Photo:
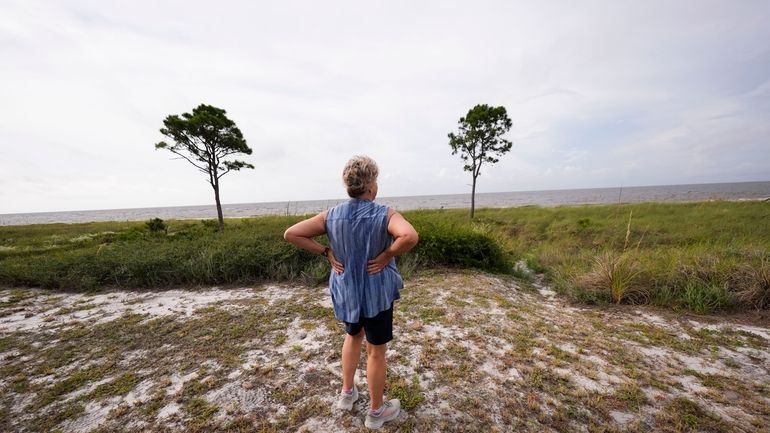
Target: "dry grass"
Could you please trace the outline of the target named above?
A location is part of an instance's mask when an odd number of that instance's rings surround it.
[[[741,272],[737,274],[737,279],[741,281],[737,285],[743,288],[736,293],[739,301],[752,306],[758,310],[770,308],[770,258],[762,256],[759,266],[742,265]]]
[[[581,285],[595,291],[606,293],[613,303],[619,304],[623,301],[631,303],[646,303],[649,299],[649,295],[644,289],[638,288],[635,284],[639,274],[638,263],[630,252],[619,253],[606,251],[594,257],[592,269],[587,273],[579,276],[576,281]]]

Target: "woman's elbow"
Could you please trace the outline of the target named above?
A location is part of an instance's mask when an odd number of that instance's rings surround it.
[[[417,232],[415,231],[408,236],[408,243],[410,246],[410,248],[415,247],[419,240],[419,236]]]

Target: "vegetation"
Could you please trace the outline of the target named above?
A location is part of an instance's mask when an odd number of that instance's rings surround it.
[[[512,124],[504,106],[492,107],[485,104],[479,104],[469,110],[467,114],[458,121],[458,133],[449,133],[448,137],[453,156],[458,153],[465,164],[464,170],[472,173],[472,185],[470,218],[474,218],[476,183],[484,163],[493,164],[500,160],[495,156],[501,156],[511,150],[512,142],[501,137],[510,130]]]
[[[383,431],[442,432],[497,431],[625,431],[629,432],[766,431],[770,425],[770,383],[763,366],[770,353],[770,341],[764,329],[723,320],[716,326],[659,312],[593,308],[566,308],[562,298],[540,296],[507,275],[471,270],[425,268],[406,285],[394,313],[394,340],[389,343],[387,397],[400,399],[406,413]],[[366,356],[356,378],[362,397],[351,411],[331,411],[341,385],[338,371],[344,331],[329,305],[326,287],[268,283],[222,291],[199,290],[80,293],[69,296],[37,290],[0,290],[1,337],[0,390],[0,431],[173,432],[359,432],[369,401],[365,382]],[[86,315],[72,314],[68,305],[98,305]]]
[[[657,305],[703,313],[740,308],[769,308],[770,290],[770,204],[762,202],[702,202],[678,204],[645,203],[630,205],[609,205],[547,208],[487,209],[481,215],[479,222],[500,233],[506,254],[526,260],[530,268],[545,272],[555,289],[577,300],[589,303],[614,302]]]
[[[248,146],[241,132],[234,122],[227,117],[225,110],[205,104],[202,104],[192,110],[192,114],[184,112],[181,116],[175,115],[168,115],[164,121],[164,128],[159,129],[161,133],[174,141],[173,146],[161,141],[155,145],[155,149],[166,149],[189,162],[208,177],[207,181],[214,189],[220,231],[224,229],[224,223],[220,200],[220,185],[219,180],[224,174],[244,168],[254,169],[254,165],[238,160],[224,160],[227,156],[241,153],[249,155],[253,152]]]
[[[286,227],[296,222],[300,217],[261,217],[229,220],[227,233],[219,232],[206,221],[167,221],[167,231],[151,231],[145,223],[100,223],[11,226],[0,228],[0,242],[10,247],[0,251],[0,282],[11,286],[22,285],[77,290],[95,289],[104,285],[131,287],[152,287],[185,284],[213,284],[269,280],[297,280],[317,284],[328,279],[328,265],[317,256],[301,250],[283,241],[282,234]],[[456,221],[422,221],[418,225],[423,241],[412,260],[424,265],[456,265],[503,272],[508,262],[492,235]],[[416,263],[403,263],[408,268]]]
[[[652,304],[704,313],[738,308],[763,309],[770,307],[770,204],[762,202],[703,202],[699,203],[582,206],[549,208],[529,207],[478,210],[476,219],[469,220],[464,210],[427,210],[404,212],[420,234],[420,242],[414,251],[399,259],[399,266],[406,276],[420,268],[443,266],[480,269],[532,279],[532,271],[544,273],[555,289],[580,302]],[[215,284],[269,280],[320,283],[328,279],[328,267],[320,258],[289,245],[281,237],[285,228],[299,220],[299,216],[229,219],[227,232],[216,231],[216,222],[180,220],[146,222],[105,222],[0,227],[0,284],[76,290],[95,289],[105,285],[129,287],[153,287],[186,284]]]

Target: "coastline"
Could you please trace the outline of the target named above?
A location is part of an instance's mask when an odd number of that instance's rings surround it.
[[[539,206],[548,207],[590,204],[628,204],[648,202],[668,203],[719,200],[731,201],[740,200],[762,200],[770,198],[770,181],[708,184],[627,187],[478,193],[476,197],[477,208],[502,208],[526,206]],[[141,221],[157,217],[163,219],[207,219],[216,218],[216,207],[212,204],[205,205],[48,212],[0,214],[0,226],[54,223],[77,223],[97,221]],[[334,199],[248,203],[230,203],[221,205],[226,218],[244,218],[269,215],[292,216],[318,213],[347,199],[342,197]],[[378,202],[392,207],[399,211],[434,209],[461,209],[470,207],[470,194],[431,195],[394,197],[378,197]]]

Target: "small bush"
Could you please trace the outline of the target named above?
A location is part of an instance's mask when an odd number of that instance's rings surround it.
[[[156,217],[146,222],[145,224],[147,228],[150,232],[157,233],[162,232],[168,234],[168,227],[165,222],[161,219]]]
[[[581,218],[577,220],[577,224],[579,229],[583,230],[590,226],[591,224],[591,218],[585,217],[586,218]]]
[[[428,265],[445,265],[478,268],[493,271],[501,272],[509,271],[511,264],[506,258],[499,243],[491,233],[468,225],[454,224],[443,221],[426,221],[418,219],[414,225],[420,236],[420,240],[413,253],[419,256]]]
[[[218,230],[219,226],[219,224],[218,220],[210,219],[203,219],[199,221],[203,227],[207,229],[214,230]]]
[[[121,232],[117,234],[116,238],[120,241],[133,241],[144,238],[146,232],[140,227],[132,227],[127,230]]]

